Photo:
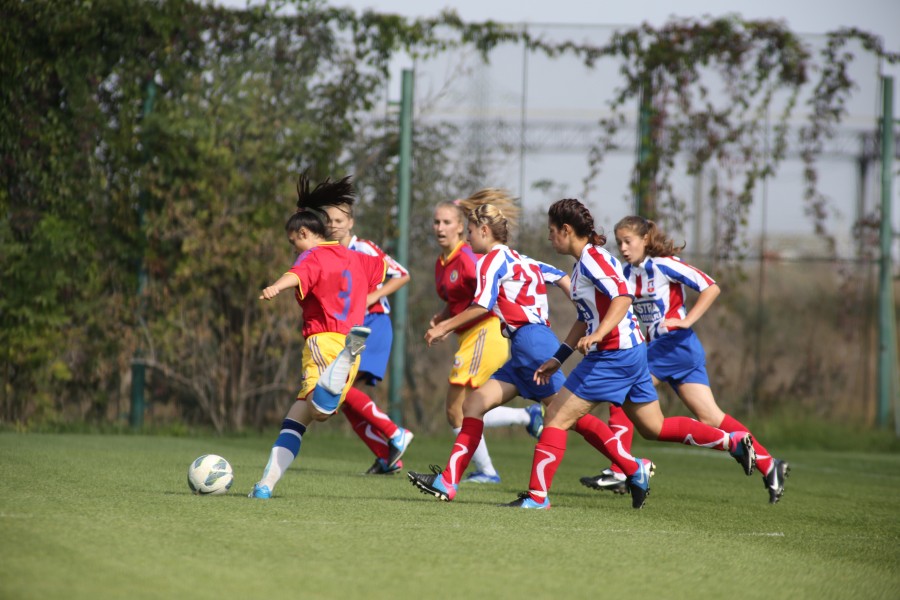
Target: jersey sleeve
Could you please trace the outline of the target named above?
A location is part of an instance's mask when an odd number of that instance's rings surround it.
[[[386,279],[387,263],[383,258],[360,253],[359,257],[363,264],[364,270],[367,276],[368,289],[373,290]]]
[[[390,278],[398,278],[408,276],[409,274],[408,270],[380,248],[377,244],[369,240],[359,240],[358,238],[355,250],[371,256],[381,258],[386,264],[386,274],[385,279]]]
[[[299,288],[299,296],[302,300],[315,285],[319,278],[321,271],[321,266],[312,251],[307,251],[298,256],[294,264],[287,273],[297,276]]]
[[[704,272],[684,262],[680,259],[676,257],[659,257],[654,260],[655,265],[659,272],[671,281],[677,282],[689,287],[697,292],[701,292],[716,282]]]
[[[545,283],[556,285],[559,280],[568,275],[569,274],[552,265],[533,259],[529,258],[527,259],[539,266]]]
[[[594,249],[588,252],[581,264],[583,276],[587,277],[598,290],[606,296],[611,299],[621,296],[633,297],[628,288],[627,283],[621,271],[601,253]]]

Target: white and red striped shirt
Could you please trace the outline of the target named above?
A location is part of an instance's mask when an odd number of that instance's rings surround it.
[[[387,267],[385,279],[403,277],[409,275],[408,270],[401,265],[388,255],[372,241],[361,239],[354,235],[351,239],[348,245],[349,249],[368,255],[377,257],[383,259]],[[383,296],[366,311],[370,314],[375,313],[390,314],[390,305],[386,296]],[[380,289],[383,284],[379,284],[375,289]]]
[[[631,296],[621,265],[609,252],[598,246],[587,244],[575,265],[571,279],[571,296],[577,307],[579,320],[587,324],[586,336],[598,330],[601,321],[605,316],[613,299],[622,296]],[[624,317],[611,332],[591,348],[591,351],[623,349],[631,348],[642,344],[644,340],[639,323],[630,308]]]
[[[684,285],[701,292],[716,282],[698,269],[673,256],[666,257],[647,257],[638,265],[626,265],[624,271],[629,289],[635,297],[634,309],[641,322],[647,329],[648,337],[652,340],[669,331],[663,326],[663,321],[668,318],[684,319],[686,315]]]
[[[549,326],[549,305],[546,294],[546,282],[554,283],[564,276],[563,272],[551,266],[521,255],[507,246],[501,244],[495,246],[478,261],[476,268],[477,284],[473,303],[492,311],[499,317],[503,334],[508,337],[522,326],[529,324],[543,324]]]

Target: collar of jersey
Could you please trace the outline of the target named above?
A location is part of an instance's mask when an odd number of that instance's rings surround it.
[[[461,240],[446,259],[444,259],[443,254],[439,255],[442,262],[442,266],[448,264],[457,254],[461,252],[462,247],[466,244],[466,240]]]

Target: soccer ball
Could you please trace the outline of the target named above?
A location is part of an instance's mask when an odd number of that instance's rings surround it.
[[[201,495],[219,495],[227,493],[233,482],[233,470],[228,461],[222,457],[214,454],[207,454],[199,457],[189,465],[187,481],[188,485],[193,493]]]

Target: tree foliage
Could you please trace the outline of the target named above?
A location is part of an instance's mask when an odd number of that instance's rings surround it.
[[[179,416],[225,430],[266,423],[296,393],[300,343],[297,311],[290,300],[260,306],[257,289],[285,270],[293,260],[281,230],[294,205],[293,178],[305,169],[315,176],[354,174],[362,197],[357,216],[359,232],[390,250],[397,233],[394,215],[397,134],[395,124],[371,116],[382,103],[389,62],[399,50],[423,57],[457,46],[474,47],[487,58],[498,44],[524,43],[535,52],[578,55],[589,66],[604,58],[619,62],[622,78],[591,163],[599,169],[614,132],[643,89],[652,89],[656,137],[648,169],[654,175],[660,213],[677,214],[678,202],[669,182],[679,156],[688,152],[690,171],[714,160],[745,179],[730,195],[733,216],[728,226],[737,232],[758,181],[775,173],[789,136],[788,120],[806,89],[813,113],[803,133],[811,211],[821,223],[821,196],[815,186],[815,159],[854,86],[847,74],[851,42],[891,63],[899,58],[864,31],[842,30],[829,36],[820,71],[812,72],[810,51],[783,24],[729,19],[675,20],[658,29],[647,26],[619,31],[607,45],[550,44],[498,23],[465,24],[453,12],[415,21],[369,11],[359,14],[315,1],[275,2],[241,11],[186,1],[0,1],[0,268],[0,423],[39,420],[108,420],[124,413],[132,360],[149,367],[153,399],[177,399]],[[424,323],[436,307],[430,283],[435,253],[430,234],[431,208],[437,200],[463,195],[486,185],[484,158],[453,154],[447,125],[416,128],[413,189],[410,323]],[[419,356],[419,329],[410,328],[410,389],[435,374]],[[760,154],[761,118],[774,106],[779,107],[773,152]]]

